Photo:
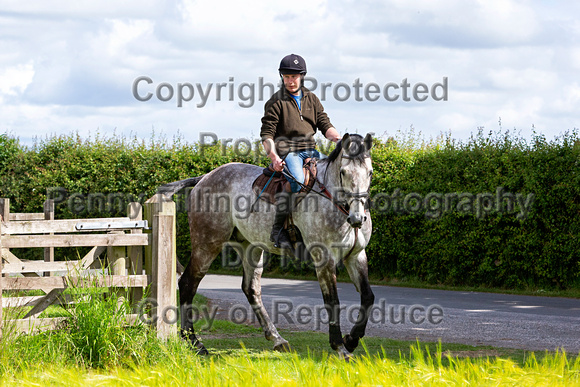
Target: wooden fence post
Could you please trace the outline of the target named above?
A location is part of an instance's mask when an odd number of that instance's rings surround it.
[[[172,235],[174,232],[174,216],[159,214],[154,220],[154,225],[158,229],[153,235],[154,255],[152,263],[152,281],[151,288],[152,294],[157,302],[157,306],[154,312],[157,317],[156,325],[158,338],[166,339],[176,331],[177,313],[175,298],[175,289],[172,278],[175,277],[175,266],[172,259],[174,247]]]
[[[8,222],[10,217],[9,199],[5,198],[0,198],[0,338],[2,334],[3,319],[2,318],[2,290],[3,274],[2,274],[4,263],[3,264],[2,251],[3,251],[2,246],[1,240],[2,230],[2,222]]]
[[[44,203],[43,209],[44,211],[44,220],[54,220],[55,214],[54,199],[47,199]],[[54,247],[44,247],[44,262],[54,262]],[[45,272],[43,276],[49,276],[54,275],[50,272]]]
[[[176,286],[177,282],[176,277],[176,209],[175,202],[161,194],[157,194],[145,202],[144,212],[146,218],[151,225],[151,244],[145,248],[145,265],[147,273],[151,276],[151,296],[158,306],[150,312],[156,320],[157,336],[164,339],[177,333],[177,324]]]
[[[10,221],[10,199],[4,198],[0,198],[0,216],[2,221],[6,222]]]
[[[113,275],[122,276],[126,276],[126,253],[125,246],[108,246],[107,255],[110,272]],[[111,234],[124,234],[124,231],[114,231],[116,232],[111,232]]]
[[[143,275],[143,246],[127,246],[127,253],[129,260],[129,275]],[[131,220],[140,221],[143,219],[143,212],[141,204],[137,202],[131,202],[128,206],[128,216]],[[131,288],[130,298],[133,305],[135,305],[143,299],[143,290],[142,286],[137,288]],[[142,229],[135,229],[130,231],[133,233],[143,233]]]
[[[114,276],[126,276],[126,246],[107,246],[107,259],[109,267],[109,273]],[[118,303],[122,304],[123,300],[127,298],[127,293],[121,288],[115,288],[111,290],[113,295],[115,293],[118,298]],[[112,234],[124,234],[124,231],[115,231],[117,232],[112,232]]]

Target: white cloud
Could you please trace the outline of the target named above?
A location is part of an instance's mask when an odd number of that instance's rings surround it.
[[[150,37],[154,27],[154,23],[149,20],[137,20],[133,19],[129,20],[117,19],[106,19],[105,23],[109,26],[108,30],[93,42],[94,46],[98,43],[104,43],[108,56],[117,59],[124,59],[122,58],[130,53],[127,50],[130,43],[141,37],[147,38]],[[90,47],[94,49],[99,47]]]
[[[397,43],[427,46],[477,48],[512,45],[530,42],[539,33],[536,13],[529,2],[522,2],[499,0],[461,0],[433,1],[425,0],[409,2],[404,0],[374,1],[359,3],[355,6],[350,2],[343,2],[344,12],[348,12],[353,26],[361,31],[382,31],[391,40]]]
[[[52,20],[75,19],[104,18],[113,16],[118,17],[138,18],[146,16],[153,17],[163,13],[166,7],[165,2],[154,0],[127,0],[123,1],[113,0],[102,0],[98,2],[90,0],[79,0],[72,2],[65,0],[53,0],[49,2],[40,0],[23,1],[17,0],[2,0],[2,13],[26,19],[54,19]]]
[[[10,67],[0,70],[0,96],[17,96],[21,95],[31,82],[34,75],[34,70],[32,61],[27,62],[29,63]]]

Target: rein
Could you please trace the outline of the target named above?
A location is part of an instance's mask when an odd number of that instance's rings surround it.
[[[296,182],[301,188],[305,189],[305,193],[307,194],[311,192],[319,195],[326,199],[330,200],[342,213],[348,216],[349,214],[345,206],[340,203],[334,199],[332,195],[326,188],[323,183],[320,182],[316,176],[316,181],[322,189],[320,191],[314,190],[313,187],[308,187],[302,183],[296,180],[296,178],[289,172],[283,171],[282,173],[286,178],[290,178]]]
[[[344,215],[348,216],[349,212],[346,207],[342,202],[335,199],[322,182],[319,181],[317,175],[315,181],[319,184],[321,191],[313,190],[313,186],[309,187],[297,181],[289,170],[281,172],[288,178],[292,178],[301,188],[305,189],[306,193],[307,194],[311,192],[315,193],[331,201]],[[369,197],[369,192],[359,192],[359,193],[343,192],[347,198],[352,198],[361,202],[365,199]],[[354,243],[343,259],[347,259],[353,251],[356,246],[358,238],[358,228],[354,228],[354,235],[355,233]],[[353,159],[352,157],[343,154],[342,158]],[[325,171],[325,181],[328,168],[328,166]],[[342,187],[342,177],[340,177],[340,178]]]
[[[344,206],[345,205],[340,204],[334,200],[333,199],[331,194],[321,182],[317,180],[317,181],[321,188],[321,192],[325,194],[325,198],[326,197],[342,212],[346,215],[347,215],[348,217],[349,213]],[[344,257],[343,259],[347,259],[353,251],[356,246],[356,245],[358,238],[358,228],[354,228],[355,238],[354,237],[354,242],[352,246],[348,252]],[[365,196],[368,196],[368,192],[367,195]]]

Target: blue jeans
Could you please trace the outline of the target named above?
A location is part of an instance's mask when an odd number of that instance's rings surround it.
[[[292,192],[295,193],[299,192],[301,188],[300,184],[304,184],[305,177],[303,171],[303,161],[307,158],[316,158],[320,159],[327,156],[322,155],[315,149],[309,149],[302,151],[290,152],[285,159],[285,171],[290,173],[296,180],[289,177],[286,177],[290,183]]]

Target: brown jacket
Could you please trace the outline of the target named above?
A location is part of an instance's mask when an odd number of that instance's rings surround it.
[[[299,111],[297,103],[286,89],[282,88],[277,92],[266,102],[260,135],[263,141],[269,138],[275,141],[277,150],[279,155],[284,155],[288,150],[288,146],[293,151],[315,148],[316,144],[313,137],[318,128],[324,136],[327,130],[333,126],[330,121],[318,97],[306,88],[302,87],[301,111]]]

